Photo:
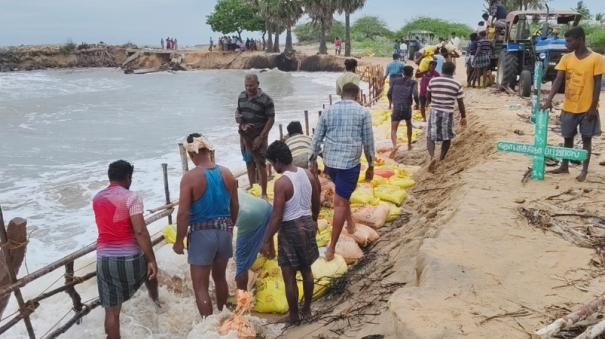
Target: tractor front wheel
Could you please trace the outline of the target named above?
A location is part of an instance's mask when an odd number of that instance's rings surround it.
[[[523,97],[529,97],[531,94],[532,84],[533,80],[532,79],[532,75],[531,71],[527,70],[523,70],[520,75],[518,87],[518,91],[520,96]]]

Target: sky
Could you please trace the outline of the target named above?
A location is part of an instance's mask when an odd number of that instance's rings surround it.
[[[209,26],[205,23],[207,14],[211,13],[217,0],[0,0],[0,46],[11,46],[23,44],[61,44],[69,41],[92,43],[102,41],[113,44],[131,42],[141,45],[159,45],[161,37],[177,37],[180,46],[202,44],[206,44],[210,36],[216,38],[219,34],[212,32]],[[368,0],[365,8],[352,15],[352,20],[365,15],[377,16],[383,19],[392,30],[400,29],[407,21],[419,16],[430,16],[465,23],[473,27],[479,22],[484,0],[424,0],[420,1],[400,0]],[[605,0],[584,0],[585,5],[594,13],[605,12]],[[551,0],[551,9],[567,9],[575,7],[577,0]],[[335,16],[339,20],[344,20],[341,16]]]

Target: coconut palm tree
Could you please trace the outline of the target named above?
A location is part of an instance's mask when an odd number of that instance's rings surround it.
[[[337,0],[337,9],[340,14],[345,13],[345,56],[351,56],[351,33],[350,14],[364,7],[367,0]]]
[[[320,27],[320,39],[319,54],[327,54],[326,33],[331,26],[333,21],[333,16],[337,9],[337,0],[303,0],[304,11],[307,13],[314,23]]]
[[[300,0],[277,0],[277,14],[276,21],[279,22],[280,26],[284,27],[286,31],[286,42],[285,51],[293,51],[292,34],[292,28],[301,17],[304,13],[303,8],[303,2]]]

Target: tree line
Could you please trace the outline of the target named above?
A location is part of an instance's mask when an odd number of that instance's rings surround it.
[[[319,30],[319,54],[327,54],[327,34],[330,30],[334,22],[333,16],[337,13],[345,15],[345,30],[344,34],[345,48],[345,56],[351,56],[351,32],[350,15],[365,6],[366,0],[219,0],[211,14],[207,16],[207,22],[214,31],[226,34],[237,33],[240,37],[243,31],[261,32],[266,51],[271,52],[280,52],[280,34],[286,33],[285,51],[293,51],[292,31],[298,20],[304,15],[308,15],[312,22]]]

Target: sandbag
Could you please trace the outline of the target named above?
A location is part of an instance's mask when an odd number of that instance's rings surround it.
[[[258,275],[259,279],[265,279],[269,277],[269,278],[280,277],[282,276],[281,270],[276,259],[270,260],[267,259],[264,263],[259,271],[258,270]]]
[[[360,223],[356,223],[356,229],[354,233],[349,233],[347,228],[345,227],[342,232],[346,235],[352,237],[357,243],[361,247],[365,247],[376,241],[379,237],[378,233],[370,227]]]
[[[325,247],[330,243],[332,230],[331,228],[327,228],[317,234],[316,237],[316,241],[318,248]]]
[[[330,225],[331,221],[327,221],[329,220],[319,218],[317,222],[319,232],[320,232],[330,227]]]
[[[389,168],[379,168],[374,170],[374,175],[377,176],[379,176],[388,179],[393,176],[395,175],[395,171]]]
[[[258,279],[256,285],[256,299],[254,311],[261,313],[272,313],[283,314],[288,312],[289,308],[285,293],[285,284],[282,277],[267,277],[263,279]],[[298,282],[299,298],[301,301],[303,295],[302,282]]]
[[[407,189],[413,187],[416,183],[414,180],[408,177],[402,177],[396,176],[398,177],[391,177],[389,180],[389,184],[393,186],[396,186],[402,189]]]
[[[329,288],[331,282],[334,278],[338,278],[344,275],[348,269],[347,263],[343,257],[339,255],[335,255],[334,260],[327,262],[324,257],[320,257],[315,261],[311,267],[314,279],[313,299],[319,298],[326,294]]]
[[[251,268],[252,271],[256,272],[260,271],[268,259],[262,255],[258,254],[256,259]]]
[[[404,202],[407,197],[407,192],[403,189],[396,186],[388,185],[382,185],[375,188],[375,196],[380,199],[384,201],[391,202],[399,206]]]
[[[376,229],[384,226],[390,211],[389,207],[382,204],[378,206],[366,206],[360,209],[353,213],[353,217],[354,221],[371,227]]]
[[[389,208],[389,213],[387,217],[387,222],[392,222],[400,218],[403,212],[402,213],[402,208],[392,203],[388,202],[382,202],[382,204],[383,204]]]
[[[349,236],[345,234],[341,233],[335,249],[335,254],[341,255],[345,260],[348,265],[353,264],[363,256],[363,252],[355,240]]]
[[[164,238],[165,243],[173,244],[176,242],[177,226],[173,224],[169,224],[164,227],[162,231]],[[187,239],[185,236],[184,243],[185,249],[187,246]]]
[[[335,185],[331,180],[324,178],[320,176],[320,181],[321,187],[320,198],[321,206],[328,208],[334,208]]]
[[[373,189],[371,185],[366,184],[358,185],[358,186],[351,196],[350,203],[354,205],[358,205],[363,206],[369,204],[375,199]]]

